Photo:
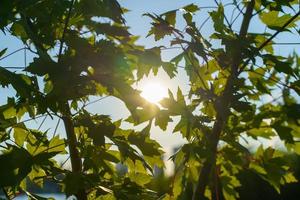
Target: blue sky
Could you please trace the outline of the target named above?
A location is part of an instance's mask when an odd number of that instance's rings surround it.
[[[194,3],[200,6],[215,6],[214,1],[212,0],[201,1],[181,0],[120,0],[121,5],[131,10],[125,16],[127,25],[130,27],[130,31],[132,34],[141,36],[137,43],[147,46],[145,47],[152,47],[158,45],[163,45],[168,46],[169,44],[168,40],[163,40],[156,43],[152,37],[145,38],[150,28],[150,19],[141,15],[145,13],[162,13],[170,10],[179,8],[190,3]],[[101,114],[108,114],[115,120],[122,118],[126,118],[129,114],[126,108],[122,102],[115,98],[110,97],[87,107],[90,111]],[[158,77],[149,76],[148,80],[143,80],[142,83],[151,80],[160,82],[175,92],[177,87],[180,86],[185,94],[187,93],[188,87],[187,77],[182,69],[179,69],[177,78],[170,80],[164,72],[160,70]],[[165,133],[155,126],[152,130],[152,137],[157,140],[168,150],[184,142],[179,134],[171,134],[172,127],[175,126],[173,122]],[[5,37],[2,32],[0,35],[0,50],[9,46],[8,53],[22,47],[22,43],[19,41],[7,35]],[[21,67],[25,65],[24,60],[24,51],[21,51],[6,59],[0,61],[0,66],[16,66]],[[299,41],[299,36],[285,33],[276,38],[276,42],[295,42]],[[298,53],[300,49],[299,45],[290,47],[284,46],[278,46],[275,48],[275,52],[281,54],[286,55],[294,50]],[[264,32],[265,27],[261,25],[256,18],[250,25],[250,31],[257,32]],[[4,103],[7,95],[13,95],[12,90],[0,88],[0,104]],[[49,128],[53,131],[57,121],[53,121],[49,117],[41,128],[45,130]],[[207,15],[207,9],[201,9],[196,16],[196,20],[200,25]],[[202,30],[202,34],[206,36],[213,31],[212,23],[209,21]],[[173,57],[177,52],[177,50],[163,51],[163,59],[167,60]],[[37,128],[41,122],[41,119],[29,124],[34,128]],[[64,131],[62,124],[60,124],[58,131],[63,135]],[[32,58],[28,52],[27,53],[26,63],[30,62]],[[180,27],[182,25],[179,18],[178,22]],[[227,14],[230,16],[231,9]],[[238,24],[234,28],[238,29]],[[222,1],[225,3],[230,1]],[[174,119],[175,123],[178,119]]]

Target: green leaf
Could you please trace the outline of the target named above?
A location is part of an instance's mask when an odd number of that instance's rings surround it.
[[[255,163],[251,162],[253,163],[250,163],[249,168],[250,169],[254,170],[255,172],[261,174],[266,175],[267,173],[265,169],[259,165]]]
[[[6,47],[5,49],[1,50],[0,53],[0,58],[6,53],[7,49]]]
[[[163,14],[165,17],[165,19],[170,25],[175,26],[176,20],[176,10],[172,10],[174,11],[170,11],[168,12]]]
[[[130,174],[129,177],[131,180],[132,181],[142,186],[150,182],[151,180],[149,176],[149,175],[142,173],[133,173],[135,174]]]
[[[62,153],[61,152],[57,152],[53,151],[51,152],[43,152],[38,154],[33,157],[33,162],[34,160],[35,165],[46,166],[52,165],[51,161],[48,160],[50,159],[57,155],[58,154]]]
[[[176,76],[177,72],[177,70],[174,64],[168,62],[164,62],[162,65],[162,67],[166,73],[167,73],[170,78],[174,78]]]
[[[66,152],[65,147],[65,142],[62,138],[61,140],[58,135],[56,136],[50,140],[49,145],[47,149],[47,152],[51,153],[52,152],[59,152],[64,153]]]
[[[113,37],[117,36],[128,37],[130,36],[130,34],[127,29],[126,27],[118,25],[112,25],[108,23],[96,23],[92,24],[92,26],[95,30],[97,34],[105,34]]]
[[[257,41],[256,45],[257,47],[261,46],[264,42],[266,42],[268,38],[265,36],[261,35],[257,35],[255,38],[256,43]],[[268,46],[267,44],[264,48],[264,51],[265,49],[268,53],[273,54],[274,52],[273,46],[270,44],[273,44],[271,41]]]
[[[159,150],[160,146],[157,142],[149,138],[150,137],[146,135],[142,135],[138,133],[134,133],[134,132],[128,136],[128,140],[130,143],[135,145],[142,151],[143,155],[148,156],[152,156],[159,155],[159,156],[161,155],[161,151]]]
[[[2,165],[0,165],[0,187],[12,187],[16,186],[29,174],[31,170],[31,166],[33,165],[32,158],[32,156],[24,149],[23,148],[11,147],[10,151],[1,155],[0,156],[0,163],[2,163]]]
[[[250,103],[242,101],[234,101],[232,105],[232,106],[235,110],[239,112],[243,112],[252,111],[253,109],[252,105]]]
[[[170,62],[173,63],[175,63],[177,66],[178,64],[184,57],[184,53],[182,53],[176,56],[172,59],[171,60]]]
[[[272,11],[268,12],[265,12],[261,14],[260,15],[260,19],[271,29],[277,30],[281,29],[281,28],[286,22],[292,18],[293,17],[289,14],[285,14],[281,16],[279,16],[279,12],[277,11]],[[300,18],[298,18],[295,20],[286,27],[286,29],[291,28],[296,26],[295,22],[300,19]]]
[[[288,62],[290,61],[282,61],[282,58],[274,56],[270,54],[265,54],[267,55],[263,55],[264,62],[268,65],[270,65],[275,68],[278,72],[282,72],[286,74],[293,75],[294,72],[291,66],[292,63]]]
[[[67,173],[66,177],[64,179],[65,188],[64,191],[68,197],[69,196],[72,195],[77,194],[77,192],[81,189],[85,187],[84,184],[84,176],[83,178],[82,174],[73,172],[74,173]]]
[[[256,139],[258,137],[269,138],[276,135],[274,133],[272,129],[273,128],[254,128],[247,131],[248,134]]]
[[[185,106],[186,106],[185,98],[184,97],[182,92],[180,88],[178,86],[177,91],[177,101],[180,105]]]
[[[220,4],[217,11],[214,11],[210,12],[210,15],[213,21],[215,30],[218,32],[222,32],[223,31],[225,26],[224,25],[224,8],[222,4]]]
[[[28,132],[25,128],[24,130],[24,127],[15,127],[14,130],[14,138],[17,145],[22,146],[23,146],[23,143],[24,145],[25,140],[29,133]]]
[[[298,181],[296,177],[291,173],[286,173],[288,174],[284,175],[285,182],[288,183],[297,183]]]
[[[296,143],[293,145],[293,149],[296,154],[300,155],[300,143],[298,143],[300,142]]]
[[[283,111],[287,114],[288,118],[296,120],[300,119],[300,104],[294,103],[293,103],[289,105],[285,105],[283,108]]]
[[[120,162],[120,159],[114,154],[118,153],[114,151],[101,151],[100,156],[104,159],[111,162],[118,163]]]
[[[110,118],[108,116],[104,115],[95,115],[91,118],[88,113],[85,113],[85,114],[79,123],[81,125],[88,127],[88,136],[93,139],[93,143],[96,145],[103,146],[105,143],[105,136],[110,137],[113,135],[116,128],[114,124],[112,123]],[[96,123],[93,122],[94,119]]]
[[[8,119],[16,117],[16,113],[17,115],[16,110],[13,106],[11,106],[9,107],[2,112],[4,113],[2,113],[5,119]]]
[[[290,87],[293,89],[294,89],[295,93],[296,91],[297,93],[300,97],[300,80],[299,80],[292,82]]]
[[[280,138],[282,140],[288,143],[294,143],[294,141],[292,133],[290,133],[294,130],[292,128],[282,125],[279,121],[278,123],[274,123],[272,126],[276,131]]]
[[[156,15],[152,15],[152,14],[147,13],[143,15],[151,18],[154,22],[152,23],[152,27],[149,32],[147,36],[154,35],[154,39],[157,41],[163,38],[168,35],[170,35],[175,32],[179,35],[182,36],[181,32],[177,30],[164,19],[160,16]],[[172,21],[174,19],[171,19],[171,23]]]
[[[155,48],[145,49],[144,51],[139,57],[141,63],[144,63],[153,67],[157,67],[161,66],[162,63],[160,55],[161,52],[159,47],[153,47]]]
[[[5,69],[1,67],[0,68],[0,83],[2,86],[6,86],[10,85],[17,91],[17,95],[23,97],[32,98],[32,95],[31,95],[35,90],[35,89],[32,84],[31,79],[31,78],[22,74],[18,74]],[[29,78],[30,82],[31,83],[29,83],[27,78]]]
[[[165,131],[167,128],[169,122],[172,122],[172,120],[169,115],[169,112],[167,111],[161,110],[157,115],[155,119],[155,125],[159,126],[161,129]]]
[[[196,5],[194,4],[190,4],[188,5],[183,7],[182,9],[186,11],[186,12],[190,12],[193,13],[201,9]]]

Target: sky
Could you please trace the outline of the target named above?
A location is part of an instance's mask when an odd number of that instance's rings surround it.
[[[214,1],[212,0],[201,1],[183,0],[119,0],[120,4],[131,11],[125,14],[126,23],[130,28],[130,32],[134,35],[139,35],[140,37],[138,43],[149,48],[160,45],[169,46],[169,41],[168,39],[156,42],[154,41],[153,37],[146,37],[151,26],[150,23],[150,19],[142,15],[145,13],[155,13],[159,14],[171,10],[179,8],[191,3],[194,3],[202,7],[211,6],[215,6]],[[124,104],[119,100],[113,97],[109,97],[87,107],[91,112],[110,115],[113,120],[125,119],[130,115]],[[188,81],[187,77],[182,69],[178,69],[178,74],[176,78],[170,79],[161,69],[159,72],[157,78],[152,75],[136,85],[139,88],[151,81],[160,83],[175,92],[179,85],[185,95],[188,91]],[[169,125],[167,131],[162,131],[157,127],[153,127],[151,131],[151,137],[156,140],[164,147],[166,152],[171,153],[173,148],[177,147],[185,142],[178,133],[171,133],[174,126],[178,120],[178,118],[174,118],[174,122]],[[20,51],[14,55],[0,61],[0,66],[16,66],[21,67],[25,66],[32,60],[32,56],[27,51],[25,60],[24,51]],[[23,46],[21,42],[8,35],[4,36],[2,32],[0,35],[0,50],[9,46],[8,53],[9,53]],[[294,50],[299,53],[300,49],[300,45],[288,47],[286,46],[277,46],[275,49],[275,53],[286,55]],[[299,41],[299,36],[284,33],[275,39],[278,42],[295,42]],[[258,23],[258,19],[255,19],[250,25],[250,31],[261,33],[265,31],[265,27]],[[46,130],[50,128],[49,132],[53,131],[55,126],[57,123],[57,119],[52,120],[48,117],[42,127],[42,130]],[[0,89],[0,105],[4,103],[7,96],[13,96],[14,94],[11,89]],[[208,17],[207,9],[201,9],[195,17],[197,22],[200,24]],[[201,31],[202,35],[207,36],[213,32],[212,22],[208,21]],[[162,55],[164,60],[168,60],[173,57],[178,53],[178,50],[165,50]],[[39,119],[28,124],[33,128],[37,128],[43,119]],[[64,135],[64,128],[61,122],[59,125],[58,132],[62,135]],[[230,16],[232,9],[229,8],[227,15]],[[179,26],[183,26],[182,21],[178,19]],[[233,28],[238,29],[239,20],[237,20],[237,26]],[[125,124],[125,128],[131,125]],[[223,1],[225,5],[228,0],[227,1]]]

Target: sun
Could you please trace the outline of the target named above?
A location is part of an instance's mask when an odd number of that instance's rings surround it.
[[[156,104],[161,100],[166,97],[167,97],[167,88],[162,84],[158,82],[149,82],[147,83],[141,87],[141,96],[151,103],[155,103]]]

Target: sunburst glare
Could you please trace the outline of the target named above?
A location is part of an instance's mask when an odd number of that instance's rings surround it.
[[[141,87],[141,92],[142,90],[141,96],[147,100],[148,101],[152,103],[157,103],[168,95],[167,89],[162,83],[156,82],[149,82],[147,83]]]

